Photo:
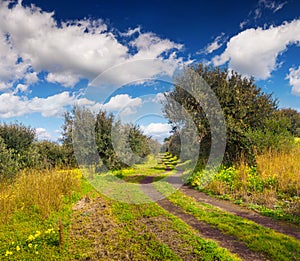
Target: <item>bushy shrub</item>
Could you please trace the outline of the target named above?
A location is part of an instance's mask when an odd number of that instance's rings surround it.
[[[8,149],[2,137],[0,137],[0,180],[4,178],[12,178],[18,169],[19,169],[17,161],[13,158],[13,151],[10,149]]]

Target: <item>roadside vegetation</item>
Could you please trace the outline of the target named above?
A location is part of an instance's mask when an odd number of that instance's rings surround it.
[[[193,215],[199,220],[209,224],[228,234],[232,235],[245,242],[249,248],[256,252],[260,252],[272,260],[297,260],[300,258],[300,254],[298,250],[300,247],[300,242],[293,238],[276,232],[268,228],[259,225],[252,221],[242,218],[213,206],[203,203],[199,203],[194,199],[185,195],[179,191],[173,191],[174,193],[167,198],[175,204],[179,206],[187,212]],[[154,186],[164,194],[168,195],[173,188],[167,182],[158,182]]]
[[[44,260],[48,259],[52,260],[59,259],[65,256],[67,252],[65,237],[69,223],[71,211],[71,205],[81,197],[81,172],[77,170],[59,172],[53,171],[23,171],[15,178],[14,182],[5,183],[3,180],[0,189],[0,260]]]
[[[300,167],[299,162],[300,148],[299,144],[300,128],[300,113],[292,109],[278,109],[277,100],[273,98],[271,94],[266,94],[255,84],[253,79],[244,78],[237,73],[199,65],[191,69],[204,79],[211,87],[218,99],[222,108],[226,123],[226,146],[224,158],[221,166],[212,173],[205,171],[206,162],[210,152],[211,140],[210,127],[202,107],[186,92],[180,86],[186,84],[193,84],[188,71],[177,79],[174,90],[166,95],[165,112],[169,119],[173,124],[174,134],[165,141],[164,148],[173,154],[179,156],[180,148],[180,134],[189,128],[188,122],[184,124],[178,120],[185,122],[185,118],[178,115],[178,111],[172,110],[176,102],[182,105],[189,113],[197,126],[199,134],[200,153],[196,169],[186,170],[187,183],[198,189],[228,200],[232,200],[238,204],[243,204],[263,214],[279,219],[285,219],[300,225],[299,211],[300,207]],[[203,181],[212,176],[214,177],[208,185],[203,186]],[[202,102],[206,103],[205,96]]]
[[[248,220],[196,200],[173,188],[168,182],[169,177],[176,183],[177,174],[183,173],[182,178],[187,184],[212,196],[232,201],[266,215],[300,225],[300,113],[291,109],[279,109],[276,100],[256,86],[253,79],[246,79],[237,73],[198,65],[188,69],[186,73],[176,79],[174,89],[166,94],[164,105],[165,115],[173,126],[172,133],[162,146],[151,138],[144,135],[139,126],[125,124],[103,110],[95,113],[86,108],[74,106],[73,110],[65,114],[61,140],[57,142],[38,140],[34,129],[17,122],[0,124],[0,260],[198,260],[240,260],[238,256],[211,240],[204,238],[196,228],[158,204],[151,201],[151,196],[144,191],[141,185],[154,182],[153,187],[167,197],[168,204],[173,205],[203,224],[216,229],[223,235],[231,236],[254,254],[258,253],[270,260],[300,260],[300,243],[295,238],[279,233]],[[190,94],[181,89],[180,84],[189,84],[193,79],[189,78],[188,70],[194,70],[209,84],[219,100],[227,126],[225,154],[221,166],[209,171],[205,170],[211,147],[211,129],[203,109]],[[181,157],[181,134],[191,132],[190,125],[178,110],[174,110],[175,103],[182,105],[192,118],[197,127],[197,136],[194,141],[199,143],[200,151],[194,168],[189,160]],[[208,185],[203,186],[203,180],[212,177]]]

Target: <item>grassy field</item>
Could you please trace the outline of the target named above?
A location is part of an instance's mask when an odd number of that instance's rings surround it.
[[[165,172],[165,169],[173,170],[178,160],[167,153],[158,160],[151,156],[146,163],[134,166],[128,169],[95,175],[92,179],[86,179],[80,170],[42,172],[34,171],[29,171],[21,173],[14,182],[2,182],[0,192],[0,260],[7,260],[241,260],[238,256],[231,253],[228,249],[220,247],[216,242],[203,238],[199,232],[179,218],[171,214],[156,203],[144,203],[146,196],[138,184],[147,177],[155,179],[154,187],[163,194],[167,195],[169,201],[200,221],[220,230],[225,235],[231,235],[252,251],[262,254],[270,260],[300,260],[300,242],[295,239],[259,225],[254,222],[234,215],[207,204],[198,202],[179,191],[175,191],[163,178],[176,172],[176,170]],[[112,199],[95,190],[94,186],[101,190],[107,189],[121,199],[129,192],[134,200],[140,199],[139,204],[132,204]],[[117,178],[128,182],[123,192],[120,188],[110,181]]]
[[[43,173],[34,171],[21,173],[12,184],[1,184],[1,200],[0,211],[1,215],[0,234],[0,260],[85,260],[89,258],[93,260],[123,259],[146,260],[182,260],[187,258],[191,260],[198,256],[202,260],[239,260],[235,255],[211,241],[203,239],[191,228],[179,219],[169,214],[154,203],[148,204],[133,205],[110,200],[97,192],[82,175],[79,170],[57,171]],[[143,175],[153,175],[154,171],[149,165],[137,166],[135,170],[126,170],[121,173],[116,172],[112,173],[135,182],[141,178],[134,177],[143,170]],[[96,206],[87,203],[87,209],[83,209],[78,212],[74,211],[74,204],[81,198],[89,198],[88,202],[95,201]],[[167,242],[171,232],[174,237],[171,242]],[[99,204],[106,207],[103,211],[99,208]],[[157,228],[163,233],[157,234]],[[107,228],[102,228],[104,223]]]

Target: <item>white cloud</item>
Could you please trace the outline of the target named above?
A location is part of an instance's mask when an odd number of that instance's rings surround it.
[[[5,93],[1,95],[0,96],[0,117],[4,118],[8,118],[16,116],[21,116],[27,113],[28,112],[28,108],[27,107],[28,101],[22,99],[18,96],[17,96],[12,93]]]
[[[17,50],[14,49],[9,39],[5,33],[0,29],[0,90],[2,90],[9,89],[12,85],[13,82],[16,81],[24,75],[26,71],[27,66],[25,63],[19,62],[18,63],[19,56]],[[0,17],[1,15],[1,2],[0,4]],[[0,20],[0,26],[1,28],[1,18]]]
[[[263,8],[271,9],[270,10],[274,13],[282,9],[287,3],[287,1],[283,2],[274,1],[270,0],[259,0],[258,5],[259,5]]]
[[[109,102],[103,105],[104,109],[113,111],[117,111],[125,107],[129,107],[127,106],[134,107],[138,107],[142,105],[142,101],[141,98],[133,98],[127,94],[120,94],[111,98]]]
[[[120,114],[120,116],[125,116],[132,115],[137,113],[137,109],[136,108],[128,107],[124,107],[126,108],[122,110]]]
[[[68,92],[62,92],[62,93],[47,97],[48,98],[42,98],[36,97],[30,100],[25,97],[20,97],[12,93],[5,93],[0,96],[0,117],[4,118],[8,118],[18,116],[23,116],[23,115],[37,112],[38,113],[45,117],[50,117],[54,116],[57,117],[62,116],[67,106],[71,106],[77,103],[84,105],[89,105],[92,103],[86,99],[78,99],[73,95]]]
[[[44,128],[36,128],[36,135],[39,141],[40,140],[50,140],[52,139],[52,135]]]
[[[137,33],[140,34],[141,32],[141,27],[139,26],[133,29],[127,29],[129,30],[125,33],[121,33],[122,36],[126,36],[129,37]]]
[[[224,43],[225,41],[224,37],[224,33],[222,33],[222,34],[216,37],[214,41],[207,46],[205,50],[205,53],[209,54],[220,48]]]
[[[142,106],[143,102],[141,98],[133,98],[127,94],[120,94],[111,98],[108,102],[103,105],[98,103],[93,104],[91,107],[93,111],[96,111],[100,109],[105,109],[103,110],[110,111],[119,112],[120,117],[121,116],[126,116],[131,115],[137,113],[137,108]]]
[[[263,11],[266,10],[270,10],[274,13],[275,13],[283,8],[287,3],[287,1],[283,2],[271,0],[259,0],[256,8],[253,12],[254,12],[254,19],[256,20],[262,17]],[[251,11],[249,15],[253,13],[252,12]]]
[[[240,29],[243,29],[249,22],[249,20],[246,20],[242,21],[239,25]]]
[[[296,95],[300,96],[300,67],[299,65],[298,69],[291,68],[289,69],[289,73],[286,78],[287,79],[289,80],[289,83],[292,87],[292,93]]]
[[[26,92],[28,90],[28,86],[23,84],[18,84],[16,88],[16,92],[15,90],[16,94],[18,91],[22,92]]]
[[[170,136],[171,126],[167,123],[150,123],[150,124],[145,126],[143,125],[140,126],[141,130],[143,131],[145,135],[152,136],[152,138],[153,138],[161,142],[163,141],[163,139],[169,136]]]
[[[228,42],[225,50],[221,55],[213,57],[213,65],[218,66],[229,62],[229,68],[248,76],[254,76],[259,79],[266,79],[270,77],[272,72],[278,67],[277,59],[280,54],[287,50],[288,45],[293,44],[299,44],[300,40],[300,20],[294,20],[289,23],[286,22],[279,26],[272,26],[266,29],[263,29],[259,27],[256,29],[252,28],[246,30],[231,38]]]
[[[157,93],[153,99],[152,98],[152,102],[159,103],[161,103],[165,101],[166,99],[164,93]]]
[[[66,87],[73,87],[79,80],[79,76],[77,75],[72,75],[72,73],[50,73],[46,76],[46,80],[49,82],[54,83],[58,83]]]
[[[25,75],[25,78],[26,84],[31,85],[39,81],[39,79],[36,72],[31,72],[33,73],[29,73]]]
[[[6,54],[0,57],[0,89],[8,89],[12,83],[25,77],[27,85],[34,82],[34,75],[28,76],[27,72],[31,69],[35,74],[44,70],[49,73],[45,80],[59,83],[67,87],[72,87],[82,78],[92,80],[102,72],[111,67],[118,64],[139,59],[151,59],[160,58],[167,63],[153,63],[152,73],[156,73],[161,70],[162,65],[167,68],[168,73],[172,73],[176,64],[182,62],[182,59],[177,59],[174,53],[183,47],[167,39],[162,39],[151,33],[141,33],[139,27],[128,31],[127,35],[137,37],[129,44],[137,50],[134,54],[130,53],[129,48],[126,44],[119,42],[113,33],[107,30],[107,27],[102,20],[94,20],[90,19],[62,22],[60,26],[54,18],[54,13],[45,12],[36,6],[26,7],[22,6],[21,1],[11,8],[8,8],[9,2],[4,2],[0,0],[0,54]],[[138,75],[145,73],[139,70],[135,73]],[[125,77],[129,73],[125,72],[120,77]],[[167,53],[173,51],[173,53]]]

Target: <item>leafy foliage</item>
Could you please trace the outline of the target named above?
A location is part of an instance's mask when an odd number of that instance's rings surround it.
[[[277,113],[277,117],[280,118],[284,118],[289,121],[289,126],[287,126],[287,130],[294,136],[300,137],[300,113],[297,111],[293,109],[289,108],[284,108],[286,109],[280,109]]]
[[[17,168],[17,164],[13,159],[12,150],[8,149],[7,150],[6,144],[5,144],[3,139],[0,136],[0,177],[2,178],[6,178],[11,176],[15,172]]]
[[[254,163],[254,147],[261,144],[255,144],[256,140],[248,133],[265,131],[267,121],[272,118],[276,111],[276,101],[272,99],[272,95],[264,93],[260,88],[256,86],[253,79],[244,78],[236,72],[206,67],[201,64],[192,68],[196,72],[205,80],[214,92],[218,99],[223,111],[227,127],[226,148],[224,160],[224,164],[231,164],[240,160],[241,156],[245,158],[250,162]],[[164,105],[165,112],[171,123],[181,126],[186,123],[185,119],[178,116],[178,110],[174,109],[177,103],[182,105],[192,118],[196,125],[199,133],[199,141],[201,145],[200,157],[204,158],[208,156],[210,152],[211,140],[211,128],[207,119],[206,114],[201,105],[196,102],[195,98],[180,87],[189,84],[193,83],[188,74],[184,74],[177,79],[173,91],[166,95],[166,101]],[[204,102],[207,97],[203,97]],[[274,130],[267,130],[271,132]]]
[[[63,127],[63,145],[69,153],[70,157],[74,157],[74,152],[82,165],[83,164],[98,164],[97,169],[101,170],[104,165],[108,170],[116,169],[120,169],[144,159],[151,151],[149,144],[150,138],[145,136],[139,128],[140,127],[128,124],[122,125],[120,121],[115,119],[113,114],[109,114],[105,111],[99,111],[96,115],[86,108],[74,107],[72,113],[65,114],[65,123]],[[73,145],[75,144],[76,154],[74,151]],[[100,156],[101,161],[98,160]]]

